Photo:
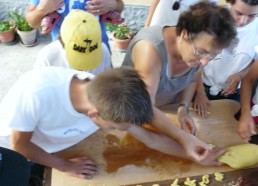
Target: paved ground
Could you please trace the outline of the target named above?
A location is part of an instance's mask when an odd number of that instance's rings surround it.
[[[3,97],[7,92],[8,90],[23,73],[28,70],[32,69],[33,64],[37,54],[40,49],[50,42],[51,42],[51,39],[49,35],[45,36],[42,36],[38,37],[38,41],[36,45],[32,47],[25,47],[20,45],[19,40],[16,44],[8,46],[3,44],[4,43],[0,43],[0,69],[1,74],[0,79],[0,101],[1,101]],[[118,51],[114,49],[113,48],[113,44],[111,40],[110,43],[112,50],[112,62],[114,67],[116,67],[120,66],[121,62],[123,59],[125,52]]]
[[[36,45],[32,47],[25,47],[20,45],[19,40],[16,44],[8,46],[2,43],[0,45],[0,67],[1,71],[0,82],[0,100],[1,100],[8,90],[15,82],[20,75],[26,71],[32,68],[34,60],[36,56],[38,51],[44,46],[51,41],[49,36],[45,36],[43,37],[39,37],[37,41],[37,45]]]

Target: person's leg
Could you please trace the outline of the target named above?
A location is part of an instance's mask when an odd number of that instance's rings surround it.
[[[3,162],[8,165],[10,164],[6,162],[9,162],[14,163],[9,165],[15,165],[15,161],[11,161],[12,157],[15,159],[16,156],[17,161],[19,161],[18,165],[23,163],[26,169],[23,173],[16,173],[19,174],[25,178],[24,173],[29,174],[27,180],[28,183],[26,184],[27,186],[29,182],[29,186],[41,186],[43,185],[44,173],[44,166],[34,163],[30,161],[17,152],[12,150],[10,150],[10,136],[4,136],[0,137],[0,150],[2,161],[0,159],[0,186],[1,186],[2,181],[4,181],[4,179],[1,179],[3,175],[4,173],[1,173],[1,163],[3,167]],[[12,171],[17,169],[16,166],[12,166],[14,167],[6,171]],[[17,186],[12,184],[14,183],[12,182],[11,182],[12,186]],[[12,174],[8,172],[5,172],[10,175]],[[14,177],[15,179],[12,181],[16,180],[15,175]],[[7,153],[9,154],[7,155],[3,155]],[[5,153],[1,153],[3,150],[4,152]],[[19,166],[22,167],[23,167],[23,165]],[[21,161],[24,160],[23,162]]]
[[[236,89],[238,90],[233,94],[226,96],[222,95],[221,93],[222,91],[220,92],[216,95],[211,95],[210,93],[210,89],[211,87],[204,84],[205,90],[205,92],[207,96],[209,99],[210,100],[214,100],[227,99],[236,100],[234,101],[240,102],[240,89]]]
[[[28,160],[23,156],[17,152],[1,147],[0,148],[0,159],[1,157],[0,164],[0,185],[13,186],[24,186],[28,185],[30,176],[30,166]]]
[[[44,174],[45,166],[43,166],[43,165],[32,162],[30,162],[31,172],[31,176],[38,177],[43,183],[44,178]]]

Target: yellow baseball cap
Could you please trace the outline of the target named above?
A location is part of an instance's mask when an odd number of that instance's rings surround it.
[[[65,18],[61,26],[60,33],[62,40],[64,44],[64,48],[66,53],[66,57],[70,66],[77,70],[88,70],[95,69],[101,63],[102,57],[102,49],[101,30],[100,25],[98,21],[95,16],[85,11],[81,10],[71,10],[69,14]]]

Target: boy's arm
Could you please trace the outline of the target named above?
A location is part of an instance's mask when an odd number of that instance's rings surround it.
[[[258,79],[258,60],[256,60],[251,67],[249,72],[247,74],[242,81],[241,86],[240,92],[241,100],[241,116],[238,125],[238,132],[241,138],[245,140],[250,140],[250,136],[256,133],[256,131],[255,124],[251,115],[251,111],[250,104],[252,91],[253,85],[255,80]]]
[[[64,0],[53,0],[55,1],[49,0],[40,0],[39,4],[38,5],[30,4],[28,9],[25,15],[27,21],[32,28],[39,28],[42,20],[46,15],[55,11],[64,5]]]
[[[151,5],[149,9],[149,10],[145,24],[145,27],[149,27],[154,13],[158,4],[160,0],[153,0]]]
[[[20,153],[30,160],[36,163],[38,163],[49,167],[54,168],[67,173],[73,176],[87,179],[91,179],[92,177],[98,173],[98,168],[95,162],[89,158],[85,157],[74,158],[72,159],[67,159],[67,160],[59,157],[53,154],[48,153],[36,145],[31,142],[31,138],[33,134],[33,132],[22,132],[14,130],[12,132],[11,139],[11,143],[12,149]]]
[[[124,9],[124,2],[121,0],[115,0],[117,1],[117,5],[115,9],[117,11],[121,13]]]
[[[173,123],[170,120],[163,112],[158,109],[154,107],[153,106],[154,117],[153,121],[151,124],[156,128],[166,135],[170,137],[174,140],[181,144],[184,148],[188,156],[193,157],[196,161],[200,161],[205,158],[207,154],[211,148],[209,145],[201,141],[197,138],[191,134],[188,133],[184,131],[179,128]],[[204,153],[200,153],[200,148],[203,152]]]
[[[180,144],[164,135],[152,132],[142,127],[140,127],[136,125],[130,125],[132,126],[127,129],[127,132],[142,142],[148,147],[166,154],[178,157],[195,161],[194,159],[187,155],[184,149]],[[203,160],[197,161],[196,162],[202,165],[211,166],[216,166],[221,165],[216,159],[224,153],[225,153],[225,149],[218,149],[218,148],[208,152],[207,156]]]

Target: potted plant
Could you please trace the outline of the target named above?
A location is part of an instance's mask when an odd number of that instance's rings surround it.
[[[30,27],[24,16],[21,15],[15,12],[11,11],[10,13],[9,11],[9,15],[13,21],[14,21],[17,26],[17,32],[21,39],[21,44],[25,46],[31,46],[35,45],[37,41],[36,38],[37,34],[37,30]]]
[[[131,42],[132,37],[130,33],[130,30],[128,25],[126,24],[121,24],[114,27],[114,28],[112,36],[114,43],[114,47],[121,50],[126,50],[128,47],[130,40]]]
[[[0,22],[0,41],[3,43],[7,43],[5,44],[12,43],[14,41],[15,37],[15,33],[14,28],[15,30],[15,24],[13,22],[5,20],[4,20]]]

